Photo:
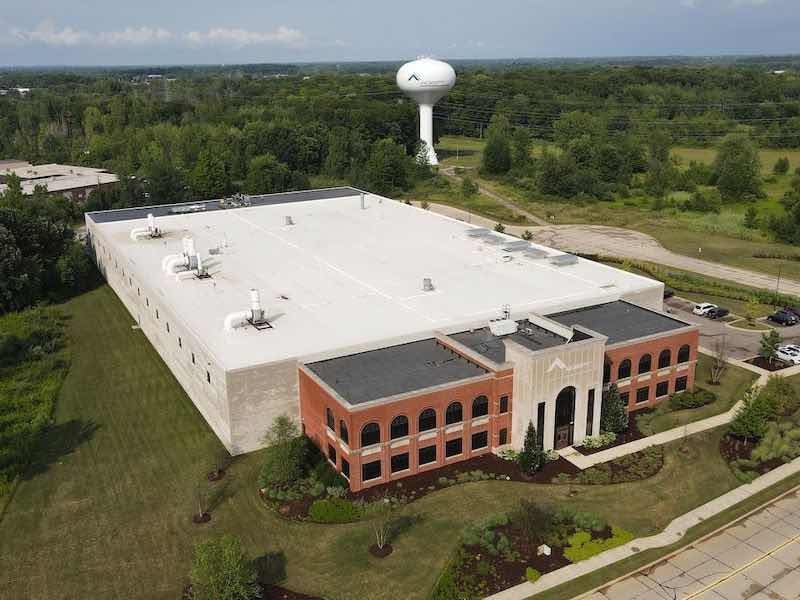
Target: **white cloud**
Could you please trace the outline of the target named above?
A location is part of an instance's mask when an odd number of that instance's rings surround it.
[[[52,20],[45,20],[33,29],[27,30],[16,28],[12,28],[6,41],[17,44],[42,44],[53,46],[69,47],[83,45],[108,46],[142,45],[165,42],[171,40],[174,35],[169,31],[162,28],[139,27],[139,28],[128,27],[121,31],[92,32],[77,30],[69,26],[58,28]]]
[[[214,28],[204,32],[194,31],[185,34],[184,38],[191,43],[201,45],[216,45],[237,48],[255,45],[267,45],[291,47],[298,47],[306,45],[307,39],[302,31],[284,26],[280,26],[276,30],[268,32],[251,31],[237,28]]]

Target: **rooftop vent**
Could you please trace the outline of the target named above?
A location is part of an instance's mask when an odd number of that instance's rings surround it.
[[[428,292],[434,291],[435,289],[431,278],[424,278],[423,281],[423,291]]]
[[[532,259],[540,259],[548,257],[548,253],[541,249],[532,247],[524,252],[525,256]]]
[[[526,241],[522,240],[518,240],[505,245],[503,249],[506,252],[517,252],[525,250],[529,248],[530,244]]]
[[[192,277],[203,278],[209,277],[200,255],[196,250],[193,238],[187,236],[182,239],[183,247],[183,254],[169,255],[162,259],[162,270],[168,274],[175,275],[176,280],[180,280]]]
[[[284,222],[286,226],[290,226],[294,225],[294,222],[292,217],[290,216],[285,216],[284,218]]]
[[[362,210],[366,209],[366,194],[361,192],[360,197],[360,206]]]
[[[142,238],[161,238],[161,230],[156,226],[154,214],[148,212],[147,217],[147,227],[133,228],[130,233],[130,238],[135,241],[136,241]]]
[[[474,228],[467,231],[467,236],[476,238],[483,237],[487,235],[491,235],[493,233],[489,229],[485,228]]]
[[[229,314],[225,317],[224,324],[225,331],[231,332],[238,328],[250,325],[258,330],[273,328],[266,318],[266,310],[262,308],[259,291],[253,288],[249,290],[250,302],[250,309]]]
[[[550,258],[550,263],[555,266],[566,266],[570,265],[577,264],[579,261],[578,257],[570,254],[563,254]]]
[[[503,336],[512,334],[517,332],[518,326],[517,322],[511,319],[497,319],[489,322],[489,328],[492,334],[496,336]]]

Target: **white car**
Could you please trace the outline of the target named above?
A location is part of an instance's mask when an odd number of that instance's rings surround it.
[[[697,315],[701,316],[705,316],[710,310],[718,308],[718,306],[714,304],[708,303],[700,303],[695,305],[692,312]]]
[[[789,364],[797,365],[800,364],[800,348],[795,345],[784,345],[777,348],[776,357],[780,360]]]

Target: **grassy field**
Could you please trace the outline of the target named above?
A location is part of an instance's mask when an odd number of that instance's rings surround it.
[[[761,258],[755,256],[763,253],[794,256],[800,254],[797,248],[788,244],[776,243],[757,230],[746,229],[743,224],[743,215],[748,205],[744,203],[726,206],[720,214],[686,213],[675,208],[653,211],[653,199],[645,197],[619,198],[607,202],[545,199],[535,192],[530,192],[494,179],[479,178],[481,185],[507,198],[524,209],[558,224],[577,223],[594,223],[631,228],[652,235],[668,249],[683,254],[775,275],[779,273],[789,278],[800,279],[800,260]],[[800,165],[800,150],[762,150],[762,167],[766,178],[765,189],[769,197],[756,203],[760,215],[780,214],[781,208],[778,200],[789,186],[791,175],[771,177],[772,167],[779,156],[788,156],[792,169]],[[478,167],[484,141],[475,138],[457,137],[443,137],[437,147],[443,164],[465,167]],[[685,167],[692,160],[709,163],[713,161],[716,150],[679,147],[673,151]],[[437,201],[454,204],[459,201],[445,191]],[[500,215],[486,212],[489,208],[484,205],[475,207],[475,211],[494,219]],[[543,144],[534,146],[533,154],[541,153]],[[678,197],[686,194],[679,192],[674,195]]]
[[[374,559],[366,552],[372,536],[369,523],[328,526],[287,522],[264,507],[254,490],[260,457],[257,452],[237,459],[217,488],[212,522],[200,527],[190,524],[195,490],[211,467],[219,443],[140,331],[131,328],[132,320],[108,287],[102,287],[64,305],[69,315],[73,362],[61,392],[56,412],[58,436],[54,436],[32,472],[20,484],[0,522],[0,598],[178,598],[189,568],[193,544],[205,536],[228,532],[240,537],[252,556],[273,555],[286,560],[286,586],[329,599],[425,599],[467,524],[494,512],[509,510],[524,496],[549,504],[569,502],[578,508],[602,513],[609,521],[643,536],[662,529],[673,517],[735,487],[737,482],[716,450],[722,431],[706,432],[680,444],[689,447],[685,453],[674,445],[666,446],[664,469],[657,476],[641,482],[608,486],[540,485],[492,481],[455,486],[428,496],[402,509],[416,523],[393,542],[395,552],[385,560]]]
[[[729,365],[719,385],[709,384],[711,377],[712,358],[704,354],[699,354],[696,371],[695,384],[713,392],[717,395],[717,400],[710,404],[699,408],[674,411],[669,409],[669,404],[665,401],[651,414],[640,417],[640,428],[650,434],[654,434],[697,421],[728,411],[736,402],[743,398],[745,392],[758,377],[755,373],[735,366]]]

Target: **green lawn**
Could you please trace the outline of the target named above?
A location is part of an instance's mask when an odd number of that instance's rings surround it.
[[[711,391],[717,395],[717,399],[713,403],[694,409],[689,409],[674,411],[669,409],[669,404],[667,400],[663,401],[653,413],[639,417],[640,425],[643,432],[654,434],[697,421],[728,411],[737,401],[741,400],[745,392],[758,377],[755,373],[732,365],[728,366],[719,385],[710,384],[713,359],[705,354],[699,354],[696,371],[695,385]]]
[[[178,598],[189,568],[193,544],[204,536],[228,532],[240,537],[253,557],[277,552],[286,558],[286,586],[329,599],[425,599],[455,546],[464,525],[494,512],[509,510],[524,496],[549,504],[569,502],[577,508],[599,512],[611,522],[641,535],[657,532],[673,518],[738,485],[716,450],[723,431],[706,432],[680,444],[689,450],[681,453],[674,444],[666,447],[664,470],[646,481],[608,486],[542,485],[492,481],[455,486],[429,495],[401,510],[419,521],[393,542],[396,551],[387,560],[374,559],[366,552],[372,536],[369,523],[330,526],[287,522],[263,507],[254,490],[260,456],[256,453],[237,459],[217,489],[221,492],[210,524],[198,527],[190,523],[195,487],[202,482],[221,446],[169,372],[109,288],[104,286],[65,305],[70,318],[73,363],[61,392],[56,412],[59,436],[53,437],[42,468],[23,480],[0,522],[0,598]]]

